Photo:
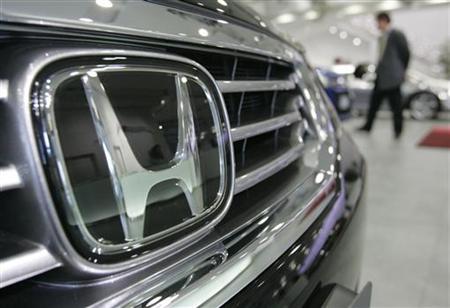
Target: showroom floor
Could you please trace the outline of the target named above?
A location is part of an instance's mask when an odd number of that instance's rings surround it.
[[[392,125],[388,113],[380,116],[371,135],[355,132],[355,128],[362,124],[362,119],[349,120],[345,125],[352,135],[367,159],[369,171],[368,182],[368,212],[365,251],[361,281],[372,281],[374,285],[372,303],[374,307],[448,307],[449,273],[449,196],[450,150],[445,149],[417,147],[417,142],[435,125],[448,125],[448,119],[439,121],[419,122],[410,120],[405,123],[405,133],[400,141],[393,140]]]

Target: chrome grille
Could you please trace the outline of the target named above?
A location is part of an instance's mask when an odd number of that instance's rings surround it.
[[[264,180],[272,176],[298,159],[303,151],[303,142],[293,136],[297,133],[302,119],[297,100],[299,96],[296,90],[296,84],[289,76],[294,72],[289,64],[274,63],[236,58],[237,66],[233,75],[240,79],[218,81],[220,89],[224,95],[231,121],[232,136],[235,146],[236,167],[235,194],[241,193]]]
[[[224,97],[232,130],[231,134],[234,144],[236,168],[235,194],[238,194],[267,179],[296,161],[301,157],[304,145],[303,141],[307,136],[307,117],[301,116],[306,113],[301,104],[302,96],[292,77],[294,70],[293,66],[289,63],[269,58],[255,58],[245,55],[210,54],[196,52],[182,55],[190,56],[208,69],[218,82],[219,87]]]

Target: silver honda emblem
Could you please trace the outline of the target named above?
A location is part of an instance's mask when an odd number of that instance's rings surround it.
[[[115,57],[115,51],[87,50],[72,52],[60,51],[57,56],[68,61],[73,57],[85,56],[81,65],[64,69],[56,64],[54,71],[48,64],[47,74],[34,81],[35,87],[32,104],[44,160],[51,175],[49,181],[62,204],[55,204],[63,209],[60,213],[69,227],[66,231],[79,240],[72,242],[91,260],[101,261],[102,256],[135,256],[136,252],[149,252],[145,245],[161,243],[164,247],[186,245],[218,223],[230,205],[234,186],[234,160],[226,109],[217,84],[203,67],[185,58],[162,54],[133,51],[120,51],[120,57]],[[138,77],[141,83],[130,86],[130,82],[123,74]],[[127,101],[131,94],[135,108]],[[135,57],[132,63],[128,63],[128,57]],[[161,151],[153,154],[158,146]],[[111,82],[117,82],[112,89]],[[170,99],[164,104],[166,96]]]
[[[121,213],[121,219],[125,235],[127,240],[136,240],[144,237],[144,223],[146,203],[150,190],[157,184],[167,180],[176,180],[187,198],[191,212],[195,217],[204,211],[201,173],[199,169],[200,164],[192,110],[189,101],[186,85],[187,78],[178,73],[176,77],[177,90],[180,98],[178,106],[178,143],[176,153],[173,160],[174,164],[170,168],[156,171],[148,170],[142,167],[135,156],[119,121],[107,96],[103,86],[95,71],[91,71],[82,77],[83,84],[94,121],[98,136],[102,143],[110,167],[115,199]]]

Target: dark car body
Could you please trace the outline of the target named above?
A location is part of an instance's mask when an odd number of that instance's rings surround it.
[[[99,1],[79,2],[67,1],[38,3],[6,1],[2,3],[0,22],[2,66],[0,70],[1,89],[0,106],[0,189],[0,307],[39,305],[43,307],[118,306],[154,307],[167,306],[208,306],[252,307],[269,306],[300,307],[339,306],[367,306],[370,299],[370,286],[357,296],[362,286],[359,280],[364,229],[366,172],[365,161],[350,137],[342,128],[303,54],[268,30],[261,18],[227,1],[203,1],[202,5],[188,1]],[[228,115],[223,122],[223,139],[235,156],[226,167],[231,170],[233,199],[226,210],[196,237],[186,230],[185,237],[142,252],[142,246],[130,247],[131,253],[120,260],[104,259],[99,251],[86,251],[84,241],[70,227],[64,212],[67,193],[58,183],[62,176],[54,173],[61,163],[55,157],[51,134],[47,134],[55,123],[43,121],[47,106],[34,100],[34,89],[44,87],[51,70],[57,71],[74,65],[81,69],[93,61],[100,67],[108,67],[107,61],[116,61],[120,67],[155,56],[179,59],[190,65],[187,69],[205,69],[204,75],[218,85],[217,101],[225,102]],[[286,97],[295,99],[305,97],[301,106],[285,116],[274,114],[272,106]],[[254,116],[266,116],[261,110],[267,107],[271,118],[259,125]],[[244,103],[249,121],[241,123],[240,112],[234,111],[233,106],[242,112]],[[298,128],[300,137],[293,146],[291,136]],[[302,70],[293,81],[285,74]],[[305,112],[317,104],[322,103],[314,113]],[[292,121],[292,112],[299,117]],[[75,138],[68,143],[81,142]]]

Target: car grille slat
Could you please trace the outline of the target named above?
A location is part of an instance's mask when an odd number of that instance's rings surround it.
[[[0,232],[0,244],[2,248],[2,252],[0,254],[0,289],[7,286],[50,270],[61,265],[49,252],[45,247],[12,235]]]
[[[315,137],[308,128],[310,119],[301,102],[301,94],[294,77],[295,73],[293,64],[271,58],[256,57],[240,54],[231,56],[226,54],[210,54],[202,59],[198,56],[194,59],[206,67],[216,79],[225,101],[231,126],[231,138],[234,144],[235,160],[237,177],[235,181],[235,194],[238,194],[265,180],[291,165],[301,158],[304,146],[303,141]]]
[[[13,165],[7,165],[9,166],[0,167],[0,192],[19,188],[23,186],[22,180],[18,172],[17,168]]]
[[[289,165],[296,160],[302,155],[304,148],[303,144],[299,144],[280,155],[275,158],[264,162],[259,166],[249,171],[238,174],[238,175],[235,181],[235,195],[259,183],[278,172]]]
[[[237,141],[252,137],[258,135],[284,127],[288,126],[292,124],[301,120],[300,116],[298,111],[292,111],[292,112],[282,115],[265,120],[250,124],[238,127],[231,128],[232,141]]]
[[[226,80],[218,81],[219,87],[222,93],[250,92],[269,91],[280,91],[291,90],[295,88],[295,83],[290,80],[273,80],[251,81],[241,81],[243,80],[236,81]]]

